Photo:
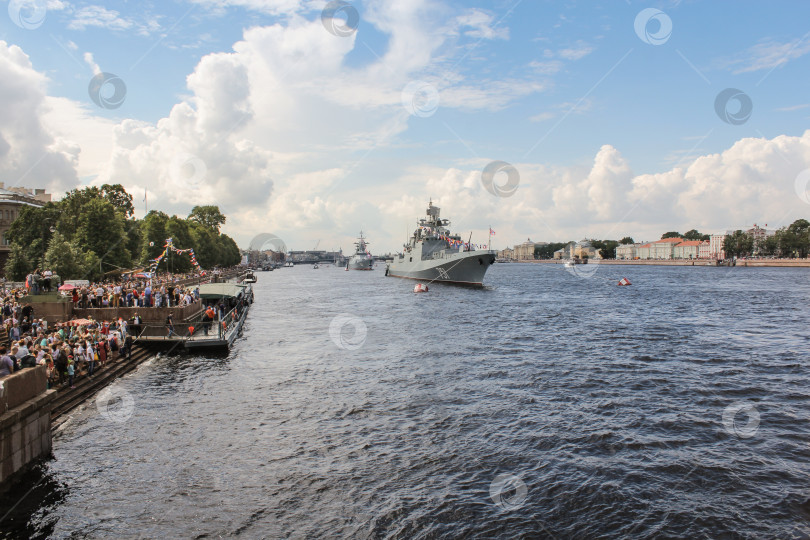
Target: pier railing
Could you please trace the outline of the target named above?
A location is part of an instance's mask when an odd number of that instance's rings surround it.
[[[131,320],[136,314],[149,321],[149,324],[154,324],[158,321],[164,320],[171,313],[176,320],[193,320],[197,315],[201,313],[203,306],[201,302],[197,301],[191,304],[167,307],[128,307],[88,308],[86,309],[74,308],[72,314],[79,318],[91,318],[101,321],[112,321],[120,317],[127,320]]]
[[[237,306],[223,316],[210,321],[195,320],[174,324],[171,333],[167,324],[143,324],[136,326],[130,325],[130,329],[136,340],[141,339],[145,341],[154,341],[161,338],[165,340],[188,339],[192,337],[202,335],[221,340],[225,339],[232,327],[238,323],[242,315]],[[204,334],[207,325],[208,333]]]

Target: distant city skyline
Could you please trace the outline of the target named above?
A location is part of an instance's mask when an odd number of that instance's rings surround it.
[[[149,208],[185,216],[194,205],[217,204],[229,218],[223,230],[244,247],[259,233],[274,233],[289,246],[349,249],[361,228],[368,234],[373,252],[397,251],[432,198],[459,233],[485,244],[489,227],[497,232],[492,245],[500,250],[530,236],[550,241],[631,236],[653,240],[656,231],[696,228],[709,233],[742,223],[763,223],[777,229],[810,214],[810,113],[807,21],[810,5],[746,3],[743,7],[707,2],[637,2],[555,6],[551,3],[403,0],[338,4],[305,0],[188,0],[167,4],[119,4],[109,7],[85,2],[17,0],[8,3],[0,29],[0,156],[0,180],[8,186],[35,185],[55,194],[86,184],[121,183],[133,194],[138,218]]]

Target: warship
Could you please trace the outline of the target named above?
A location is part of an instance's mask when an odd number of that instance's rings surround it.
[[[367,243],[361,230],[357,243],[355,241],[356,250],[355,254],[351,256],[347,263],[347,269],[358,270],[373,270],[373,259],[367,248]]]
[[[495,262],[496,252],[492,250],[475,250],[473,244],[463,242],[460,236],[451,234],[448,228],[450,220],[440,218],[440,208],[433,205],[430,200],[426,218],[420,218],[417,222],[417,228],[408,242],[404,246],[404,251],[396,255],[386,268],[386,276],[405,278],[433,282],[441,282],[481,287],[486,270]]]

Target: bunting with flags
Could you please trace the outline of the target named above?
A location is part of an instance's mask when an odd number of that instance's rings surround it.
[[[179,254],[189,253],[190,259],[193,266],[200,271],[200,274],[204,276],[205,272],[198,263],[193,248],[179,249],[173,245],[172,238],[168,238],[164,246],[164,250],[157,258],[150,260],[150,270],[153,275],[157,267],[162,260],[168,253],[170,250]]]

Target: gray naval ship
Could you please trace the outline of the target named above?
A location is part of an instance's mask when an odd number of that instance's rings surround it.
[[[419,219],[417,228],[404,248],[404,252],[394,256],[393,261],[386,266],[386,275],[390,276],[434,282],[441,282],[483,287],[483,278],[488,268],[495,262],[496,252],[492,250],[476,250],[471,246],[463,242],[460,236],[451,234],[448,228],[449,220],[440,218],[440,208],[432,205],[432,200],[427,210],[427,217]]]
[[[362,231],[361,232],[357,242],[355,242],[356,250],[355,254],[351,256],[347,263],[347,269],[356,270],[373,270],[373,258],[368,251],[367,247],[368,243],[364,237]]]

